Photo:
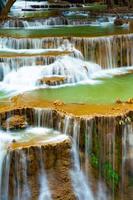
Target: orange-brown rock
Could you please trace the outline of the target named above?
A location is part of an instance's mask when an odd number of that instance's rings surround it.
[[[14,115],[14,116],[7,118],[7,120],[2,123],[2,127],[3,129],[7,129],[7,128],[11,130],[18,129],[23,129],[27,127],[27,123],[25,117],[20,115]]]
[[[60,101],[61,100],[57,100],[53,102],[54,106],[60,106],[64,105],[64,102]]]
[[[64,77],[52,76],[54,77],[45,77],[39,80],[39,83],[42,84],[46,84],[52,86],[57,85],[64,84],[66,80],[66,78]]]
[[[122,102],[118,97],[116,100],[116,104],[121,104]]]
[[[129,98],[126,102],[126,103],[131,104],[133,104],[133,98]]]

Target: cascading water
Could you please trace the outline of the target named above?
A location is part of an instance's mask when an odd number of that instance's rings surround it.
[[[24,89],[25,85],[29,85],[30,88],[35,86],[37,80],[44,76],[55,76],[53,75],[69,76],[72,71],[73,77],[68,77],[68,83],[71,82],[77,82],[81,80],[88,79],[87,76],[88,71],[87,67],[81,66],[82,69],[83,67],[84,74],[83,76],[81,72],[76,71],[74,64],[79,65],[78,61],[79,63],[80,61],[80,65],[84,65],[88,64],[84,62],[79,60],[80,59],[78,58],[83,59],[81,52],[77,50],[70,44],[68,40],[64,40],[63,44],[59,47],[57,49],[41,50],[39,51],[43,52],[41,51],[48,53],[52,52],[53,56],[49,56],[45,58],[41,57],[36,57],[31,60],[32,59],[26,58],[19,58],[21,57],[13,58],[5,58],[1,59],[1,65],[0,70],[1,80],[4,79],[4,84],[8,84],[10,83],[13,87],[15,90],[15,84],[17,83],[19,89],[21,89],[21,84]],[[71,57],[67,57],[65,57],[65,56],[61,58],[57,56],[54,56],[54,51],[55,52],[61,52],[59,53],[68,52]],[[33,77],[28,77],[28,72],[32,71],[33,70],[35,71],[34,75],[36,75]],[[30,52],[35,54],[35,50],[28,50],[26,51],[20,50],[20,52],[28,53]],[[69,66],[63,63],[67,60],[66,59],[70,60],[70,62],[66,61]],[[7,63],[6,70],[4,65],[6,62]],[[26,64],[30,64],[30,69],[28,65],[27,67]],[[50,65],[50,63],[54,61],[55,59],[54,63]],[[70,58],[73,57],[77,58],[77,60],[72,58]],[[17,52],[14,49],[13,52]],[[98,67],[98,64],[94,66]],[[60,63],[61,59],[63,61]],[[26,79],[26,75],[27,77],[27,82]],[[78,68],[78,66],[75,67]],[[91,62],[90,65],[91,67]]]
[[[35,118],[34,122],[34,126],[39,127],[46,127],[53,128],[53,119],[52,110],[50,109],[42,109],[38,108],[34,110],[34,120]]]
[[[132,171],[133,167],[132,158],[132,134],[133,132],[131,124],[122,126],[118,125],[118,121],[111,117],[107,118],[100,117],[92,118],[85,117],[80,119],[72,116],[66,116],[62,113],[58,113],[50,109],[37,109],[33,111],[33,121],[31,120],[32,127],[25,130],[25,134],[19,132],[15,133],[11,133],[9,129],[8,119],[6,124],[7,131],[0,131],[0,149],[1,153],[0,162],[0,200],[32,200],[36,199],[41,200],[51,200],[55,194],[53,192],[52,183],[58,181],[58,177],[61,173],[60,169],[56,175],[54,174],[56,167],[63,169],[67,164],[65,159],[63,160],[64,166],[59,167],[60,158],[52,170],[50,171],[51,166],[58,156],[64,157],[64,150],[66,143],[65,141],[63,150],[60,154],[60,145],[57,151],[57,154],[53,157],[56,151],[55,143],[51,148],[51,157],[48,162],[46,161],[49,155],[50,146],[45,147],[49,150],[46,154],[43,142],[49,143],[64,141],[66,134],[72,137],[72,153],[71,158],[73,166],[69,167],[69,175],[62,180],[60,176],[59,180],[61,183],[66,182],[71,176],[71,181],[69,185],[72,189],[74,194],[78,200],[114,200],[117,192],[121,189],[120,199],[125,200],[129,200],[129,196],[132,198]],[[109,69],[126,66],[124,67],[133,66],[133,60],[132,56],[133,52],[133,34],[115,36],[87,38],[71,37],[66,40],[64,37],[30,38],[0,38],[0,54],[3,55],[0,61],[0,87],[10,90],[14,90],[20,92],[40,87],[49,87],[51,86],[39,83],[41,79],[56,77],[64,77],[67,84],[78,83],[98,83],[94,80],[97,75],[106,74],[100,69]],[[3,25],[5,29],[9,27],[16,28],[20,27],[25,29],[36,28],[45,28],[67,24],[83,24],[83,21],[73,21],[64,17],[51,17],[46,19],[32,21],[20,20],[9,20]],[[28,2],[18,1],[10,11],[16,15],[16,11],[36,10],[44,8],[50,8],[49,2],[43,5],[39,2]],[[49,54],[47,57],[40,56],[48,50]],[[25,143],[30,146],[28,150],[24,147]],[[105,23],[98,20],[95,25],[99,23],[105,25]],[[17,144],[25,148],[15,148]],[[130,193],[125,195],[125,187]],[[53,174],[55,175],[51,182],[49,180]],[[112,18],[106,23],[112,23]],[[5,119],[5,116],[0,118],[0,120]],[[85,16],[87,13],[79,13]],[[55,55],[58,50],[59,55]],[[56,194],[59,191],[57,187]],[[65,55],[58,56],[62,53]],[[36,147],[33,145],[40,144]],[[63,52],[67,51],[67,55]]]
[[[77,58],[72,57],[73,56],[63,56],[57,57],[54,63],[47,65],[28,66],[24,66],[15,70],[15,68],[14,68],[8,73],[9,69],[10,70],[7,66],[7,70],[3,72],[2,76],[4,79],[2,83],[4,88],[6,89],[9,85],[8,90],[12,90],[23,91],[29,90],[34,88],[37,87],[39,80],[43,78],[49,77],[60,76],[65,78],[67,84],[73,83],[86,82],[91,82],[89,83],[96,82],[96,81],[91,80],[91,76],[96,72],[101,69],[100,66],[94,63],[88,62],[83,61],[80,53],[76,50],[74,50],[75,53]],[[65,48],[63,45],[61,48]],[[81,58],[79,58],[77,57],[81,57]]]

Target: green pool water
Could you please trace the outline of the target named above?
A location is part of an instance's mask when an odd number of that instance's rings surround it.
[[[129,98],[133,98],[133,74],[131,74],[123,75],[110,78],[99,79],[100,82],[92,85],[90,84],[79,85],[62,87],[56,88],[51,88],[37,89],[32,91],[26,92],[26,93],[30,99],[41,100],[46,100],[53,101],[58,100],[62,101],[66,103],[81,103],[102,104],[106,104],[113,103],[119,98],[124,101],[128,99]],[[4,105],[11,104],[11,102],[9,96],[6,92],[0,91],[0,106]]]
[[[10,29],[0,29],[0,36],[5,37],[25,38],[27,37],[29,38],[48,37],[69,36],[67,37],[75,36],[76,37],[85,36],[89,37],[98,36],[114,35],[119,34],[125,34],[132,33],[133,31],[122,27],[117,27],[113,25],[107,26],[102,26],[104,27],[98,26],[92,26],[86,25],[88,26],[84,26],[66,27],[61,27],[46,29]],[[81,30],[82,28],[82,32]]]
[[[0,108],[6,105],[10,105],[11,103],[10,96],[7,92],[0,90]]]
[[[133,97],[133,77],[132,73],[127,75],[119,76],[111,78],[106,79],[102,79],[100,84],[90,85],[81,85],[65,87],[53,89],[41,89],[26,93],[30,96],[31,100],[32,98],[36,99],[53,101],[54,100],[60,100],[65,102],[66,103],[89,103],[102,104],[106,104],[115,102],[116,99],[119,98],[123,101]]]

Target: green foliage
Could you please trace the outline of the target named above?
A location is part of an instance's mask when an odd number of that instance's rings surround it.
[[[101,166],[101,171],[102,175],[105,179],[108,185],[109,184],[112,188],[114,190],[115,190],[119,183],[120,179],[119,175],[118,174],[113,168],[112,164],[107,161],[108,162],[106,162],[102,165]],[[90,160],[92,167],[96,168],[97,170],[99,167],[99,160],[97,156],[94,155],[96,154],[91,154]]]
[[[103,165],[103,174],[108,184],[109,183],[110,184],[111,182],[111,186],[113,187],[114,190],[116,187],[119,183],[120,178],[116,171],[114,170],[112,166],[109,162],[105,162]]]
[[[91,158],[90,161],[92,166],[96,168],[100,167],[99,166],[99,161],[97,157],[93,154],[91,154]]]

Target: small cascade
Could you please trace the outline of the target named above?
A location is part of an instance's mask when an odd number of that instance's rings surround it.
[[[81,59],[73,58],[69,56],[65,56],[60,58],[59,58],[53,63],[47,66],[45,66],[45,68],[42,73],[44,77],[47,76],[54,76],[52,75],[58,76],[62,76],[67,78],[67,83],[74,83],[82,81],[88,81],[92,74],[97,71],[100,70],[100,66],[94,63],[82,61]]]
[[[34,126],[39,127],[46,127],[53,128],[53,113],[51,109],[44,109],[38,108],[34,110],[34,115],[33,113],[34,117],[35,120],[34,121]]]
[[[47,28],[56,26],[67,25],[68,23],[67,19],[66,19],[63,17],[50,17],[50,18],[38,20],[29,21],[23,20],[9,20],[5,22],[2,26],[4,28],[22,28],[31,29],[36,27],[37,28]]]
[[[19,39],[13,38],[0,38],[0,47],[3,48],[20,49],[49,49],[54,48],[56,49],[61,46],[64,40],[64,38],[62,37],[49,37],[45,38],[38,38],[40,39],[34,38],[35,39],[29,38],[23,38]]]
[[[9,91],[20,91],[18,92],[27,91],[36,88],[40,87],[40,85],[46,86],[45,82],[43,82],[43,79],[53,77],[63,77],[65,81],[65,83],[69,84],[72,83],[74,84],[82,82],[85,83],[91,83],[97,82],[96,80],[92,80],[91,77],[94,73],[100,71],[100,66],[94,63],[88,62],[78,58],[76,58],[69,56],[64,56],[60,57],[57,57],[57,58],[53,64],[47,65],[28,66],[24,66],[16,70],[12,70],[6,75],[5,76],[3,81],[2,84],[5,89],[8,88]],[[42,84],[41,81],[38,80],[42,80]]]
[[[54,27],[69,26],[69,27],[72,26],[78,26],[82,25],[81,26],[90,24],[91,25],[87,18],[85,19],[72,19],[74,18],[70,19],[62,16],[61,17],[57,16],[59,17],[52,17],[45,19],[35,20],[29,21],[31,20],[25,21],[27,20],[20,20],[22,19],[18,20],[9,20],[5,22],[1,25],[1,27],[6,29],[10,28],[14,28],[14,29],[18,28],[19,30],[20,28],[27,29],[33,29],[35,28],[46,29]]]

